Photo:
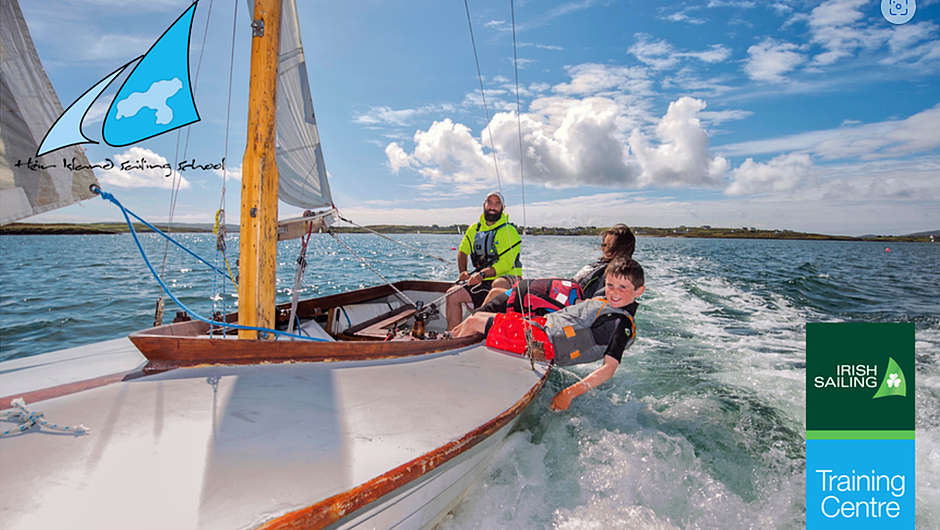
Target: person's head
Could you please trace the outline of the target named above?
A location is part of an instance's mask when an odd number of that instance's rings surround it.
[[[610,228],[603,231],[600,234],[602,242],[601,246],[603,254],[603,260],[608,262],[618,257],[631,258],[635,250],[636,242],[635,236],[629,227],[622,223],[618,223]]]
[[[496,222],[501,218],[505,205],[505,201],[500,191],[491,191],[486,197],[483,205],[484,213],[484,219],[491,224]]]
[[[631,258],[623,257],[617,257],[607,266],[605,274],[605,297],[610,305],[617,308],[622,308],[634,302],[645,290],[645,280],[643,268],[640,264]]]

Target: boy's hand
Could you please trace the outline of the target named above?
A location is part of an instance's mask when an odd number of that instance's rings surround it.
[[[552,400],[551,405],[551,409],[556,412],[568,410],[573,399],[578,396],[573,391],[573,386],[565,389],[556,394]]]

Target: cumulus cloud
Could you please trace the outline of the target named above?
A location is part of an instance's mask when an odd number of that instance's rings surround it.
[[[643,170],[639,180],[641,185],[667,187],[694,186],[714,186],[719,184],[729,166],[728,161],[721,157],[711,157],[708,153],[708,137],[698,118],[698,113],[705,108],[706,102],[688,97],[683,97],[669,105],[668,111],[656,128],[656,135],[660,141],[659,145],[652,146],[647,138],[636,128],[630,136],[629,144]]]
[[[628,68],[587,65],[571,69],[574,74],[572,82],[554,87],[555,95],[536,99],[521,117],[512,112],[498,112],[478,138],[473,136],[469,128],[448,119],[435,122],[427,131],[418,131],[414,137],[414,151],[410,154],[398,143],[389,144],[385,149],[389,167],[396,172],[409,167],[426,177],[429,187],[446,184],[460,191],[473,192],[492,179],[497,168],[504,181],[520,182],[523,170],[526,183],[555,188],[567,188],[585,185],[624,188],[644,187],[719,186],[728,166],[727,159],[709,156],[708,137],[697,115],[706,107],[704,101],[686,97],[671,103],[664,117],[655,118],[629,94],[616,92],[624,87],[645,90],[644,79]],[[570,94],[592,92],[605,95],[577,97]],[[520,126],[523,139],[520,147]]]
[[[774,158],[766,163],[755,162],[750,158],[733,170],[730,177],[731,183],[724,193],[730,196],[741,196],[773,191],[777,192],[792,191],[802,186],[813,177],[813,164],[809,155],[803,154],[786,154]]]
[[[172,170],[172,165],[162,156],[148,149],[137,147],[132,147],[125,152],[114,157],[115,166],[111,170],[96,170],[101,183],[106,186],[113,186],[127,189],[152,187],[156,188],[171,189],[175,180],[179,178],[179,189],[186,189],[190,187],[190,183],[178,173]],[[106,162],[97,162],[101,164]]]
[[[797,51],[799,46],[786,42],[779,42],[771,38],[767,38],[762,42],[748,48],[749,57],[744,68],[747,75],[753,80],[761,82],[777,83],[785,81],[784,74],[788,73],[804,62],[805,57]]]
[[[393,173],[398,173],[403,168],[410,167],[412,164],[412,160],[404,150],[400,147],[398,143],[394,142],[389,144],[385,149],[385,152],[388,159],[388,164]]]

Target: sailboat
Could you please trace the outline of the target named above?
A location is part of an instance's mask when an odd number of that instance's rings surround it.
[[[327,229],[336,213],[329,192],[307,85],[295,0],[256,0],[253,19],[264,27],[252,37],[252,80],[248,130],[260,132],[246,148],[243,165],[240,248],[239,312],[211,322],[179,322],[134,333],[129,337],[2,363],[0,408],[11,411],[30,428],[9,429],[0,440],[0,505],[4,528],[65,528],[86,523],[105,528],[366,528],[431,529],[457,504],[546,382],[549,366],[483,346],[480,337],[428,339],[445,320],[432,318],[431,306],[446,310],[441,300],[448,283],[424,281],[400,282],[276,306],[274,302],[274,259],[278,237]],[[36,87],[16,85],[45,76],[16,0],[2,0],[3,148],[0,153],[4,223],[86,198],[92,172],[61,171],[55,189],[76,193],[52,202],[29,179],[54,179],[35,169],[20,174],[12,161],[32,156],[61,108],[47,78]],[[277,189],[289,198],[291,185],[326,208],[312,216],[277,225]],[[296,334],[277,335],[276,315],[285,311],[309,341]],[[288,115],[298,117],[304,131],[292,131]],[[39,93],[44,105],[22,103]],[[59,425],[82,424],[77,435]],[[20,206],[15,215],[7,213],[10,199]],[[84,155],[78,147],[65,147],[80,160]],[[276,120],[266,111],[277,100]]]

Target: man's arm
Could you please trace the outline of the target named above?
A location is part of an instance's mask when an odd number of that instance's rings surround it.
[[[510,223],[505,225],[509,235],[509,249],[505,251],[496,263],[489,267],[486,272],[490,272],[489,269],[492,269],[492,276],[484,276],[487,278],[500,276],[511,273],[516,268],[515,264],[521,252],[521,239],[515,227]]]
[[[462,251],[458,251],[457,256],[457,264],[459,272],[458,281],[463,281],[468,279],[470,275],[467,271],[468,255]]]

